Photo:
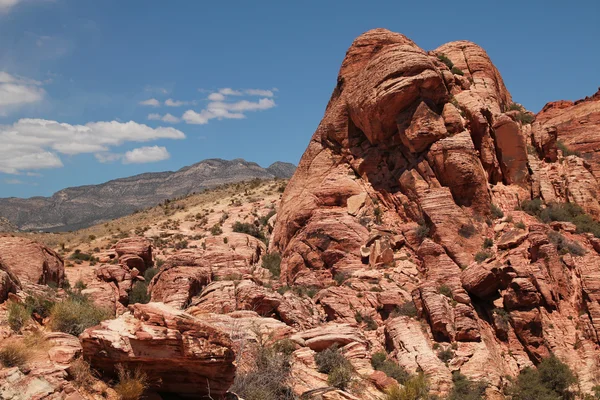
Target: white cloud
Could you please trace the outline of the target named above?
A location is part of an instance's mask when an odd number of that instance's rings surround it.
[[[143,147],[134,149],[125,153],[123,157],[123,164],[138,163],[147,163],[160,161],[165,160],[170,158],[170,154],[165,147],[153,146],[149,147]]]
[[[0,13],[4,13],[8,12],[12,8],[19,3],[23,1],[24,0],[0,0]]]
[[[7,115],[11,112],[23,106],[39,102],[44,99],[46,92],[41,87],[41,82],[12,75],[6,72],[0,71],[0,115]]]
[[[165,105],[171,107],[178,107],[191,104],[190,102],[186,101],[179,101],[171,99],[168,99],[165,101]]]
[[[156,107],[160,106],[160,101],[154,98],[152,98],[147,100],[141,101],[139,103],[140,105]]]
[[[253,89],[248,89],[244,91],[247,95],[256,96],[269,97],[273,97],[275,93],[271,90]]]
[[[180,118],[176,117],[169,113],[168,113],[163,116],[159,114],[155,113],[152,113],[147,116],[148,120],[158,120],[169,123],[175,124],[180,122]]]
[[[5,178],[4,183],[13,185],[17,185],[26,184],[25,182],[18,179],[6,179]]]
[[[229,103],[221,101],[213,101],[208,103],[207,107],[199,112],[192,110],[188,110],[183,114],[182,119],[189,124],[206,124],[212,119],[241,119],[246,118],[245,112],[265,110],[275,107],[275,103],[273,99],[263,98],[256,102],[252,102],[247,100],[242,100],[237,102]]]
[[[97,160],[98,161],[102,163],[111,163],[115,161],[119,160],[122,158],[122,154],[121,154],[105,152],[103,153],[98,153],[94,154],[94,155]]]
[[[219,90],[219,93],[226,96],[241,96],[242,94],[242,92],[237,90],[234,90],[230,88],[223,88]]]
[[[224,101],[226,97],[223,94],[219,93],[211,93],[208,97],[209,100],[214,101]]]
[[[66,154],[71,155],[87,153],[104,154],[113,147],[121,145],[127,142],[146,142],[159,139],[185,139],[184,133],[171,127],[160,127],[154,128],[131,121],[124,123],[115,121],[103,122],[93,122],[83,125],[72,125],[55,121],[36,119],[21,119],[12,125],[0,127],[0,172],[14,174],[24,171],[63,167],[62,161],[57,154]],[[100,160],[103,156],[95,156]]]

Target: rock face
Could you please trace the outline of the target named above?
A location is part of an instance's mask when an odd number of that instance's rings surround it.
[[[552,132],[571,150],[579,152],[588,161],[595,176],[600,178],[600,156],[596,153],[600,145],[600,89],[593,96],[577,101],[557,101],[548,103],[536,116],[536,122],[534,126],[541,132]]]
[[[402,366],[411,371],[422,370],[435,378],[435,390],[442,395],[451,387],[451,371],[458,370],[475,379],[485,379],[491,385],[487,393],[499,397],[504,375],[516,375],[519,369],[537,363],[553,351],[578,373],[585,391],[597,383],[590,366],[595,355],[572,348],[575,341],[598,349],[597,321],[600,317],[597,294],[600,258],[594,248],[600,248],[597,240],[577,233],[567,224],[543,225],[525,212],[515,211],[523,201],[538,197],[545,203],[575,202],[593,217],[600,217],[596,159],[567,156],[557,149],[557,139],[586,154],[599,146],[593,140],[600,108],[598,95],[581,102],[548,104],[532,125],[524,124],[523,111],[516,111],[502,78],[483,49],[467,41],[452,42],[428,53],[404,36],[378,28],[359,36],[348,50],[323,119],[312,138],[282,198],[270,246],[282,254],[280,283],[320,290],[314,298],[332,324],[373,321],[373,329],[385,325],[385,346]],[[553,229],[583,247],[580,254],[561,255],[548,233]],[[459,348],[447,366],[439,361],[431,345]],[[586,310],[580,319],[588,330],[565,337],[558,332],[571,332],[575,310]],[[410,317],[410,302],[427,327],[425,331]],[[299,343],[309,343],[312,337],[305,332],[295,335]],[[513,218],[500,219],[498,208]]]
[[[119,258],[120,263],[130,268],[136,268],[143,273],[148,268],[152,267],[153,263],[152,254],[152,245],[149,239],[141,237],[130,237],[132,238],[121,239],[115,246],[115,250]]]
[[[36,284],[53,284],[60,287],[64,280],[64,261],[56,252],[43,245],[25,238],[5,236],[0,237],[0,264],[4,264],[5,268],[17,277],[20,281]]]
[[[159,383],[161,392],[174,394],[186,398],[201,398],[210,394],[215,398],[221,398],[232,383],[235,372],[234,360],[235,356],[230,338],[224,331],[203,320],[159,303],[130,305],[130,312],[122,315],[118,319],[102,322],[100,326],[87,329],[80,337],[84,355],[94,366],[108,373],[114,372],[115,364],[121,363],[129,368],[139,368],[148,375],[150,385]]]

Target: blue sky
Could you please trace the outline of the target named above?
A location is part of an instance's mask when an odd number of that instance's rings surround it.
[[[147,171],[175,170],[206,158],[244,158],[266,166],[277,160],[297,163],[321,118],[336,81],[337,72],[346,50],[356,36],[371,28],[382,27],[405,34],[427,51],[453,40],[468,39],[484,47],[500,71],[514,99],[536,113],[546,102],[561,99],[578,99],[594,93],[600,85],[598,70],[600,63],[600,1],[433,1],[425,2],[379,1],[231,1],[227,2],[135,0],[0,0],[0,197],[48,195],[64,187],[98,183]]]

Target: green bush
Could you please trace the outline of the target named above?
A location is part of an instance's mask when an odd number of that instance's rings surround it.
[[[259,220],[262,226],[266,226],[269,220],[272,216],[276,214],[276,211],[274,210],[270,210],[268,214],[264,216],[259,218]]]
[[[215,236],[219,235],[223,233],[221,226],[218,224],[216,224],[211,227],[210,231],[213,236]]]
[[[6,344],[0,348],[0,365],[9,368],[13,367],[17,367],[21,368],[25,366],[32,355],[32,348],[28,347],[20,342],[12,342]]]
[[[399,315],[407,316],[412,318],[417,316],[417,310],[413,302],[412,301],[409,301],[397,306],[391,314],[392,317],[401,316]]]
[[[453,387],[447,399],[448,400],[484,400],[485,391],[487,386],[485,383],[472,381],[458,371],[454,371],[452,374]]]
[[[86,261],[91,261],[95,259],[92,255],[86,253],[82,253],[80,249],[76,249],[73,254],[70,255],[69,259],[73,260]]]
[[[259,239],[264,240],[265,238],[263,233],[256,225],[249,223],[244,223],[237,221],[233,224],[232,228],[234,232],[243,233],[253,236]]]
[[[461,226],[458,231],[459,235],[467,239],[471,237],[476,233],[476,229],[474,225],[472,224],[467,224]]]
[[[353,373],[353,368],[349,361],[343,356],[336,343],[334,345],[325,350],[315,354],[314,358],[319,372],[328,374],[328,383],[333,386],[344,390],[351,381]]]
[[[535,119],[535,116],[523,110],[517,115],[517,120],[523,124],[526,125],[533,123]]]
[[[531,200],[526,200],[522,201],[520,207],[522,211],[524,211],[529,214],[534,216],[538,216],[541,212],[542,206],[542,200],[539,198],[535,198]]]
[[[541,400],[569,400],[574,398],[575,394],[569,389],[576,384],[576,378],[567,365],[563,363],[555,356],[551,356],[540,363],[537,369],[527,367],[522,371],[514,382],[507,388],[507,392],[511,397],[512,400],[528,400],[532,399]]]
[[[112,314],[107,310],[100,308],[95,305],[84,296],[80,294],[74,294],[65,300],[55,304],[50,311],[50,315],[49,326],[51,330],[58,331],[71,334],[78,337],[86,328],[97,325],[103,320],[111,318]]]
[[[567,239],[559,233],[554,231],[548,232],[548,237],[549,241],[555,245],[557,250],[561,254],[565,254],[569,253],[578,256],[582,256],[586,253],[585,249],[576,242]]]
[[[274,252],[269,254],[264,255],[262,259],[262,267],[270,271],[273,276],[277,278],[280,276],[281,271],[280,267],[281,261],[281,256],[278,252]]]
[[[480,251],[475,254],[474,259],[479,263],[480,263],[491,257],[491,255],[489,252],[485,251]]]
[[[343,283],[348,277],[348,276],[346,273],[342,272],[338,272],[333,276],[333,280],[338,284],[336,285],[341,286]]]
[[[451,71],[454,66],[453,62],[444,54],[440,54],[437,56],[440,61],[441,61],[448,67]]]
[[[491,214],[494,218],[500,218],[504,217],[504,213],[501,208],[496,205],[492,203],[490,206],[490,210]]]
[[[489,238],[485,238],[482,246],[484,249],[491,248],[493,245],[493,239]]]
[[[412,377],[407,381],[406,381],[402,387],[398,386],[393,386],[386,391],[385,400],[424,400],[429,398],[429,385],[423,373]]]
[[[457,75],[464,76],[464,72],[459,68],[455,66],[454,67],[450,69],[452,73]]]
[[[50,312],[55,303],[54,301],[50,300],[43,294],[30,294],[25,301],[25,306],[28,310],[30,315],[34,315],[42,319],[47,318],[50,314]]]
[[[526,226],[524,222],[522,221],[518,221],[520,222],[515,223],[515,227],[522,230],[526,229]]]
[[[438,289],[439,293],[449,298],[452,298],[452,292],[451,288],[446,285],[441,285]]]
[[[329,385],[343,390],[347,388],[351,384],[353,374],[353,370],[351,366],[338,366],[331,371],[328,375],[327,381]]]
[[[148,286],[147,282],[137,281],[133,286],[129,294],[129,304],[137,304],[135,303],[145,304],[149,302],[151,297],[148,291]]]
[[[144,273],[144,278],[147,283],[151,283],[149,282],[158,274],[159,270],[157,267],[151,267],[153,268],[148,268]]]
[[[387,358],[387,354],[383,352],[378,352],[373,355],[371,359],[371,364],[374,369],[383,372],[388,376],[403,384],[410,378],[410,374],[403,369],[403,368],[393,361]]]
[[[87,288],[87,285],[80,279],[75,283],[74,288],[78,290],[83,290]]]
[[[421,221],[418,226],[415,230],[415,233],[417,237],[420,241],[422,241],[429,236],[430,232],[429,228],[424,221]]]
[[[9,326],[13,331],[18,333],[27,323],[30,319],[31,312],[22,304],[10,301],[7,306],[7,318]]]
[[[443,362],[447,364],[448,362],[454,358],[454,354],[452,350],[448,349],[444,349],[446,350],[442,350],[438,351],[437,355],[439,359]]]
[[[576,156],[581,157],[581,153],[580,152],[569,149],[565,143],[559,140],[556,143],[557,148],[562,152],[564,157],[570,156],[572,155]]]

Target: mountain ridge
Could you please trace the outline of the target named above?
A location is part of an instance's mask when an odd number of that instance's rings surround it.
[[[119,178],[98,184],[64,188],[47,197],[39,196],[27,198],[9,197],[0,199],[0,218],[4,218],[21,230],[44,230],[48,231],[75,230],[134,212],[142,208],[155,205],[163,200],[188,194],[227,183],[233,183],[256,178],[260,179],[289,178],[295,170],[294,164],[277,161],[265,169],[256,163],[239,158],[229,160],[210,158],[174,171],[152,172],[127,177]]]

